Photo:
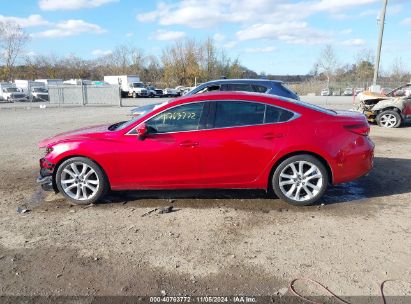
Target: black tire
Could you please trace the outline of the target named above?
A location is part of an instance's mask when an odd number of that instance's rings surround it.
[[[328,172],[323,163],[313,156],[305,154],[300,155],[292,156],[282,161],[277,167],[274,172],[272,176],[271,183],[272,188],[274,192],[279,198],[288,203],[292,205],[299,206],[305,206],[310,205],[316,202],[321,199],[325,192],[328,186],[329,177]],[[321,186],[316,185],[319,189],[317,193],[310,199],[307,192],[303,190],[307,199],[302,200],[298,200],[288,197],[283,191],[290,190],[293,185],[286,185],[291,187],[286,190],[284,185],[282,190],[280,184],[280,175],[284,170],[288,173],[286,170],[289,170],[289,165],[297,162],[306,162],[305,166],[314,165],[321,174],[321,178],[315,178],[312,180],[316,180],[319,185],[321,180]],[[301,183],[302,184],[300,188],[305,185],[307,189],[307,183],[304,179]]]
[[[402,121],[402,117],[401,116],[397,111],[391,110],[381,111],[377,116],[376,119],[378,126],[388,128],[397,128],[401,125]],[[386,117],[390,117],[393,118],[392,123],[387,121]]]
[[[55,179],[57,188],[63,195],[66,198],[75,204],[86,205],[97,202],[108,192],[109,188],[109,184],[107,178],[105,174],[98,164],[88,158],[82,157],[74,157],[64,161],[57,169],[56,175]],[[76,199],[72,197],[68,194],[66,192],[63,188],[62,183],[63,170],[73,163],[81,163],[85,164],[93,169],[95,173],[98,178],[99,185],[97,190],[93,196],[88,199]]]

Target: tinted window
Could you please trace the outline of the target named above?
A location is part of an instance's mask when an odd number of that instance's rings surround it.
[[[146,122],[146,124],[149,128],[150,132],[159,133],[174,132],[183,131],[198,130],[200,126],[200,119],[203,112],[204,103],[195,103],[175,107],[171,109],[165,111],[157,115]]]
[[[276,95],[298,100],[298,96],[293,92],[287,88],[285,87],[280,83],[277,84],[272,87],[272,88],[270,93]]]
[[[196,92],[193,93],[195,94],[199,94],[209,92],[216,91],[220,91],[220,85],[209,85],[211,86],[207,86],[201,89]]]
[[[260,103],[247,102],[237,101],[218,101],[216,104],[216,113],[214,126],[217,128],[237,126],[253,125],[258,124],[262,124],[264,119],[265,105]]]
[[[237,84],[233,83],[235,84],[223,84],[221,87],[221,91],[238,91],[255,92],[250,84]]]
[[[294,113],[283,109],[267,105],[266,107],[266,111],[264,123],[271,123],[284,122],[290,120],[294,115]]]
[[[263,93],[265,93],[267,91],[267,87],[260,85],[253,85],[254,92]]]

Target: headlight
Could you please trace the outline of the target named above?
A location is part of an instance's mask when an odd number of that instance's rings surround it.
[[[46,153],[46,155],[52,152],[53,150],[54,149],[50,146],[47,146],[45,151]]]

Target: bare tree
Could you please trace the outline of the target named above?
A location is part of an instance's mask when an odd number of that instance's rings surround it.
[[[0,46],[1,58],[4,65],[3,70],[3,75],[2,75],[5,80],[11,80],[13,73],[13,69],[17,58],[21,53],[25,45],[28,41],[29,37],[22,29],[19,25],[13,22],[0,22]]]
[[[327,86],[329,89],[330,80],[338,67],[338,62],[336,54],[332,46],[330,45],[326,45],[324,49],[321,52],[320,57],[318,60],[317,64],[319,71],[323,73],[326,76],[327,80]]]
[[[403,62],[401,57],[395,57],[393,61],[391,67],[391,71],[390,75],[391,79],[399,84],[404,81],[406,81],[409,79],[405,79],[408,74],[406,69],[403,67],[405,66]]]

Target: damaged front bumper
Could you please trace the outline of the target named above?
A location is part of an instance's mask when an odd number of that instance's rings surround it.
[[[37,183],[41,185],[42,189],[46,191],[51,191],[55,190],[53,184],[53,177],[54,165],[47,161],[47,160],[43,158],[41,159],[40,160],[40,176],[36,179]]]

